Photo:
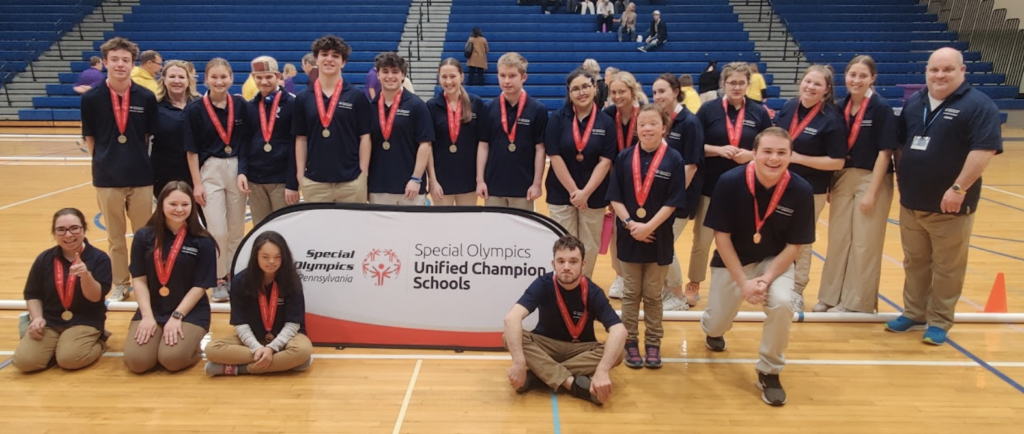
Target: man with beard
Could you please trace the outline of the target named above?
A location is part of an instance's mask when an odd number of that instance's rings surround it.
[[[600,405],[608,400],[613,388],[608,372],[622,361],[622,353],[627,333],[625,328],[606,298],[604,291],[583,274],[585,250],[581,240],[567,234],[554,243],[552,267],[555,271],[539,277],[533,282],[504,319],[504,344],[511,354],[513,362],[508,374],[511,385],[520,394],[545,384],[552,389],[564,388],[573,396]],[[595,339],[593,320],[601,321],[608,332],[607,347]],[[539,307],[538,324],[532,332],[522,330],[522,320]]]

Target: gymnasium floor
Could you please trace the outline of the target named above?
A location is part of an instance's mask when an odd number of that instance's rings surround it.
[[[727,433],[1019,433],[1024,413],[1024,325],[962,324],[952,329],[949,345],[933,347],[922,344],[918,332],[901,335],[882,332],[882,324],[797,323],[793,325],[787,367],[782,376],[789,403],[780,409],[761,403],[753,368],[760,336],[760,323],[738,323],[727,336],[729,351],[713,354],[703,346],[704,336],[696,322],[666,322],[665,366],[659,371],[618,368],[611,373],[615,388],[611,402],[600,408],[562,394],[536,391],[520,396],[509,389],[506,374],[508,354],[317,348],[314,365],[308,372],[284,375],[207,378],[200,365],[179,374],[130,375],[120,360],[130,312],[109,313],[110,352],[92,367],[72,373],[58,368],[27,376],[4,364],[0,371],[0,433],[143,432],[376,433],[621,433],[629,431]],[[62,157],[85,157],[72,136],[31,138],[9,133],[0,140],[0,218],[0,300],[21,300],[26,273],[37,253],[53,245],[48,226],[53,212],[61,207],[76,206],[90,218],[98,214],[88,163]],[[995,158],[986,172],[982,203],[977,216],[960,312],[976,312],[984,305],[997,273],[1005,272],[1010,312],[1024,312],[1024,179],[1017,170],[1024,161],[1024,130],[1007,130],[1006,152]],[[895,223],[887,231],[880,306],[881,312],[894,312],[902,302],[902,252]],[[0,309],[0,362],[9,358],[17,344],[17,311]],[[814,304],[823,258],[816,256],[806,297],[808,307]],[[607,256],[600,257],[594,280],[606,289],[612,278]],[[226,314],[214,314],[213,336],[233,334]],[[815,253],[826,252],[827,209],[819,224]],[[89,241],[106,250],[106,234],[90,222]],[[685,262],[691,241],[690,226],[676,245]],[[891,218],[898,219],[898,206],[892,206]],[[47,157],[44,162],[23,157]],[[538,201],[538,212],[548,212]]]

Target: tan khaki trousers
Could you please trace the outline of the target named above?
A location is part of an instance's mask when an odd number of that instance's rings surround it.
[[[809,275],[811,266],[812,244],[805,244],[800,247],[795,264],[795,271],[794,280],[795,284],[794,291],[801,296],[809,282]],[[814,194],[814,216],[815,232],[817,222],[824,207],[827,202],[827,194]]]
[[[585,248],[585,261],[584,274],[589,277],[593,276],[601,241],[601,235],[603,230],[605,209],[594,209],[580,210],[574,206],[556,205],[548,205],[550,217],[565,228],[569,234],[575,236],[581,240]]]
[[[199,171],[206,193],[206,204],[203,208],[207,229],[217,243],[219,251],[216,275],[220,278],[229,275],[234,254],[245,235],[245,217],[246,195],[239,190],[237,180],[238,168],[237,158],[208,158]]]
[[[477,206],[477,196],[475,192],[471,192],[469,193],[459,194],[453,195],[445,194],[441,201],[433,201],[431,202],[433,206],[450,206],[454,205],[461,206]]]
[[[711,250],[711,246],[714,240],[714,230],[703,225],[704,223],[710,201],[710,197],[701,195],[694,221],[693,232],[693,240],[689,262],[688,275],[689,281],[696,282],[702,282],[706,279],[709,266],[709,259]]]
[[[673,261],[668,267],[665,285],[670,288],[677,288],[683,285],[683,280],[681,268],[677,253],[675,253],[675,244],[679,237],[680,237],[689,221],[689,219],[681,218],[675,218],[672,226],[673,232]]]
[[[103,218],[106,228],[109,247],[108,251],[112,262],[113,285],[128,285],[130,281],[130,275],[128,267],[128,259],[129,253],[126,240],[127,225],[126,214],[131,223],[132,233],[136,232],[147,224],[153,212],[153,198],[152,185],[137,187],[111,188],[96,188],[98,206]]]
[[[265,219],[270,214],[275,211],[283,208],[287,205],[285,201],[285,184],[263,184],[249,183],[249,202],[253,225],[257,225]]]
[[[13,356],[12,364],[23,372],[33,372],[47,368],[55,357],[57,365],[67,370],[75,370],[87,367],[99,359],[106,349],[106,345],[101,339],[101,331],[93,327],[81,325],[67,328],[60,328],[44,327],[42,340],[37,340],[26,334],[21,340]]]
[[[313,348],[310,340],[305,335],[300,333],[287,342],[283,350],[273,355],[270,365],[262,369],[254,365],[253,353],[249,347],[244,345],[236,335],[230,337],[216,340],[208,344],[206,350],[206,357],[210,362],[231,365],[247,365],[247,373],[254,374],[288,371],[306,363],[311,357]]]
[[[419,206],[425,205],[426,195],[420,194],[411,199],[406,199],[404,195],[400,194],[378,193],[369,193],[369,203],[373,204],[396,205]]]
[[[366,203],[368,198],[367,181],[367,174],[363,171],[355,180],[339,183],[323,183],[311,180],[305,177],[301,179],[300,189],[306,203],[325,202],[348,203]]]
[[[552,389],[557,390],[570,376],[585,375],[589,376],[594,374],[604,354],[604,345],[599,342],[581,342],[575,343],[562,341],[524,331],[522,342],[523,350],[528,369]],[[621,361],[621,357],[617,357],[616,367]]]
[[[534,211],[534,201],[528,200],[524,197],[520,198],[514,197],[505,197],[489,196],[485,201],[485,206],[505,207],[522,209],[528,211]]]
[[[969,243],[975,215],[954,215],[916,211],[901,207],[900,220],[900,229],[904,254],[905,281],[904,286],[904,315],[914,321],[927,322],[929,326],[939,327],[948,331],[953,325],[956,304],[962,292],[968,259]]]
[[[622,320],[627,330],[627,342],[635,342],[639,340],[639,333],[638,328],[640,305],[642,299],[644,310],[645,336],[645,346],[660,346],[664,333],[662,321],[663,313],[663,306],[662,291],[669,266],[662,266],[655,263],[631,263],[623,261],[620,264],[624,283],[623,294],[621,301]]]
[[[183,322],[182,329],[185,338],[180,338],[177,344],[173,346],[166,345],[163,338],[163,326],[158,325],[154,334],[146,344],[140,346],[135,339],[135,333],[141,321],[131,321],[124,347],[124,362],[127,368],[134,373],[139,374],[146,373],[155,367],[159,363],[166,371],[175,372],[188,368],[193,365],[201,359],[200,342],[208,331],[191,323]]]

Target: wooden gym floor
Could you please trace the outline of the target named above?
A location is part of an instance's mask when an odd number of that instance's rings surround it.
[[[507,384],[508,354],[317,348],[315,365],[308,372],[285,375],[207,378],[200,365],[179,374],[131,375],[119,359],[131,313],[111,312],[107,327],[114,332],[108,354],[93,366],[75,373],[56,369],[25,376],[12,367],[0,367],[0,433],[133,432],[386,433],[620,433],[627,431],[733,433],[1020,433],[1024,409],[1024,326],[997,324],[961,324],[952,329],[950,344],[937,348],[921,344],[919,332],[900,335],[883,332],[881,324],[795,323],[782,379],[790,403],[779,409],[761,403],[753,367],[761,334],[759,323],[738,323],[728,335],[729,351],[716,355],[705,349],[697,322],[666,322],[665,367],[658,371],[617,368],[611,373],[615,389],[611,402],[600,408],[567,396],[537,391],[517,396]],[[72,136],[26,137],[7,134],[0,141],[0,271],[0,299],[21,300],[25,277],[36,254],[54,244],[48,232],[51,214],[60,207],[78,207],[91,219],[98,214],[88,163],[62,157],[86,157]],[[1024,162],[1024,130],[1006,130],[1006,152],[993,160],[985,175],[983,198],[975,225],[967,277],[959,312],[977,312],[984,305],[997,273],[1005,273],[1010,312],[1024,312],[1024,179],[1017,171]],[[902,256],[898,228],[894,223],[887,232],[880,304],[881,312],[892,312],[901,304]],[[0,311],[0,361],[8,359],[17,345],[17,311]],[[816,256],[806,297],[808,307],[814,305],[823,258]],[[600,257],[595,279],[605,289],[613,277],[606,257]],[[814,251],[825,254],[828,211],[822,214]],[[232,334],[226,314],[214,314],[213,336]],[[690,226],[675,249],[686,261],[691,240]],[[88,239],[105,250],[106,233],[92,226]],[[892,206],[891,218],[898,221],[898,206]],[[49,157],[46,161],[14,157]],[[538,212],[546,213],[546,206],[538,202]]]

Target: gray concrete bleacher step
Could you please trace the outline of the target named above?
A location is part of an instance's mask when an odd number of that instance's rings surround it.
[[[432,97],[437,75],[437,65],[440,63],[452,4],[451,0],[413,0],[411,4],[403,33],[399,45],[399,54],[406,58],[409,64],[409,78],[413,83],[417,93],[425,101]]]
[[[760,72],[773,74],[774,79],[773,85],[780,87],[780,97],[785,98],[797,96],[799,75],[809,64],[797,45],[789,34],[788,30],[773,10],[771,4],[768,0],[729,0],[734,11],[750,36],[750,40],[755,43],[755,49],[761,53],[761,62],[767,65],[767,70]]]

